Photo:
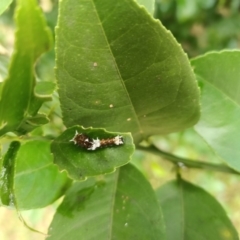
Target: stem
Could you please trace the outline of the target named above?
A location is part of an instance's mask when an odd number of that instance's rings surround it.
[[[238,172],[224,164],[216,164],[193,160],[184,158],[178,157],[169,153],[163,151],[159,149],[152,145],[149,147],[142,147],[140,146],[136,149],[143,151],[151,153],[155,155],[157,155],[175,164],[179,167],[181,167],[181,163],[182,164],[187,167],[191,168],[204,169],[221,172],[235,174],[240,175],[240,172]]]

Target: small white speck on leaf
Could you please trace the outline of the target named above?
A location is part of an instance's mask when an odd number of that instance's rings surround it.
[[[131,118],[128,118],[127,121],[131,121]]]
[[[112,108],[113,108],[113,104],[110,104],[109,107]]]
[[[95,67],[97,67],[98,66],[97,62],[94,62],[93,65]]]

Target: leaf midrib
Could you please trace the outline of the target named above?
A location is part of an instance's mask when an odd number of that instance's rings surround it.
[[[94,1],[95,0],[91,0],[93,7],[96,13],[97,18],[99,21],[100,25],[99,25],[103,33],[103,35],[105,39],[109,49],[112,56],[113,61],[115,66],[116,66],[117,71],[122,85],[127,97],[128,97],[131,107],[132,107],[139,130],[139,134],[142,135],[142,140],[143,138],[143,132],[144,132],[142,128],[135,109],[133,105],[132,101],[124,83],[122,76],[120,72],[117,64],[111,47],[108,43],[108,39],[106,35],[100,18],[96,7]]]

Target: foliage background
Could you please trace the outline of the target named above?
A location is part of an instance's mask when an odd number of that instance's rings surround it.
[[[170,30],[187,53],[190,59],[191,58],[212,50],[232,49],[240,47],[240,2],[237,0],[210,0],[212,1],[198,0],[194,1],[190,0],[185,1],[177,0],[156,0],[156,6],[155,17],[160,19],[165,27]],[[184,178],[201,186],[217,198],[226,210],[237,229],[240,233],[240,214],[238,210],[240,209],[240,197],[238,193],[240,176],[209,172],[199,170],[185,169],[182,174]],[[191,128],[183,132],[153,139],[161,149],[183,157],[218,163],[220,161],[198,135]],[[172,168],[172,164],[154,156],[140,152],[135,152],[133,162],[147,177],[155,189],[166,181],[175,177]],[[22,225],[17,216],[16,212],[5,208],[0,208],[0,239],[6,240],[11,239],[35,239],[37,240],[44,239],[44,236],[31,232]],[[12,52],[14,27],[13,14],[15,4],[13,3],[10,7],[4,14],[0,16],[0,56],[7,67]],[[46,136],[53,137],[57,136],[63,128],[57,93],[55,93],[53,101],[44,105],[44,110],[48,115],[50,112],[51,123],[35,130],[36,135],[41,133]],[[54,204],[43,209],[27,211],[22,214],[26,220],[33,227],[41,231],[46,232],[56,208],[61,201],[61,199]],[[40,79],[50,80],[55,81],[54,72],[54,50],[42,56],[36,67],[37,74]],[[41,0],[40,3],[53,34],[57,16],[57,8],[58,4],[56,0]],[[5,67],[0,67],[0,81],[6,76]]]

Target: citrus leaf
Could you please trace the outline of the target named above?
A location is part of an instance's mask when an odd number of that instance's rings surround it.
[[[67,177],[66,173],[59,173],[58,168],[53,163],[53,158],[50,152],[50,142],[41,140],[33,140],[22,143],[21,147],[19,142],[12,142],[8,151],[4,158],[3,165],[1,169],[1,197],[3,205],[16,205],[17,209],[29,209],[45,207],[50,204],[62,195],[63,195],[65,189],[71,181]]]
[[[13,181],[14,175],[15,161],[16,163],[15,158],[20,146],[20,142],[16,141],[15,141],[10,144],[10,145],[8,150],[4,157],[3,161],[1,161],[0,181],[0,192],[1,202],[3,205],[12,206],[14,205]]]
[[[240,137],[240,96],[239,92],[240,86],[240,70],[239,66],[240,58],[240,51],[224,51],[222,52],[212,52],[192,60],[192,64],[195,70],[202,92],[201,96],[202,110],[202,114],[200,120],[194,128],[217,154],[230,166],[236,170],[240,171],[240,151],[239,147]]]
[[[14,193],[16,200],[19,209],[28,209],[39,208],[44,207],[50,204],[58,198],[64,194],[64,191],[71,181],[67,177],[66,173],[60,173],[56,165],[53,164],[53,157],[50,152],[50,142],[41,140],[33,140],[24,143],[19,150],[16,157],[16,163],[14,181]]]
[[[16,20],[17,28],[15,35],[14,53],[12,57],[7,78],[5,80],[2,87],[2,91],[0,103],[0,134],[3,134],[9,131],[19,131],[18,127],[25,118],[36,114],[40,106],[35,101],[45,101],[34,94],[34,88],[36,83],[34,73],[34,66],[37,59],[42,53],[50,49],[51,45],[51,33],[47,26],[40,9],[35,0],[17,0]]]
[[[206,240],[238,240],[238,234],[230,221],[221,205],[217,201],[216,199],[199,187],[196,186],[181,179],[179,179],[167,183],[158,189],[156,192],[162,208],[164,218],[166,222],[166,239],[169,240]]]
[[[0,15],[5,11],[10,4],[11,4],[12,0],[1,0],[0,3]]]
[[[38,127],[42,125],[47,124],[49,121],[48,117],[46,115],[42,114],[38,114],[33,117],[29,117],[25,119],[24,120],[19,126],[18,128],[19,132],[24,133],[30,132],[37,127]]]
[[[100,239],[108,240],[113,239],[133,239],[144,240],[149,239],[154,240],[165,239],[164,225],[160,208],[155,195],[149,183],[142,175],[139,171],[129,164],[120,168],[113,174],[104,176],[100,179],[91,178],[84,182],[75,183],[67,193],[62,203],[58,209],[50,226],[48,234],[50,235],[49,240],[60,240],[78,239],[80,238],[85,240]]]
[[[100,1],[94,0],[86,1],[66,0],[60,2],[60,9],[58,23],[56,30],[56,47],[57,59],[56,76],[59,86],[59,92],[64,122],[67,127],[79,124],[84,126],[101,127],[105,128],[109,131],[131,132],[136,143],[152,134],[164,134],[180,130],[194,124],[199,119],[199,93],[195,78],[186,55],[171,34],[161,24],[158,20],[154,20],[148,13],[133,0],[126,1],[118,0],[104,0]]]
[[[143,5],[148,11],[152,16],[154,12],[154,10],[155,0],[137,0],[137,1],[139,5]]]
[[[128,163],[130,160],[135,148],[134,147],[133,140],[130,133],[107,132],[103,129],[84,128],[79,126],[75,126],[68,129],[61,135],[52,142],[51,150],[54,155],[54,162],[59,166],[60,170],[66,170],[71,178],[78,180],[84,180],[86,177],[99,175],[101,174],[113,172],[116,168]],[[114,137],[120,134],[123,138],[124,144],[122,145],[110,147],[99,149],[93,151],[82,148],[70,141],[75,135],[76,132],[85,134],[91,138],[96,139],[105,139]]]
[[[39,109],[45,101],[51,101],[52,99],[52,95],[56,87],[56,84],[52,82],[44,81],[37,83],[34,90],[35,94],[35,97],[31,100],[30,105],[28,109],[29,114],[34,117],[38,112]]]

